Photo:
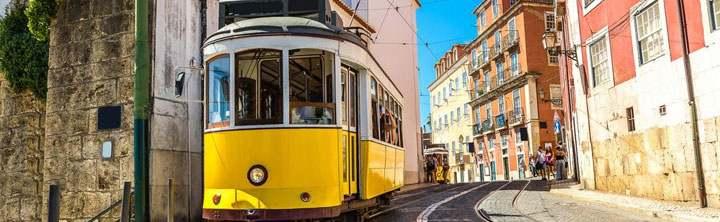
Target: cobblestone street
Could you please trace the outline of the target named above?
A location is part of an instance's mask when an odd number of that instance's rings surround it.
[[[486,183],[473,183],[430,186],[400,193],[392,202],[390,207],[370,215],[370,221],[376,222],[387,221],[547,221],[662,221],[661,219],[637,212],[574,199],[570,197],[549,192],[549,187],[545,181],[499,181]]]

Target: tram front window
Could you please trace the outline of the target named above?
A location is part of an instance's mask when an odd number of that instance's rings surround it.
[[[207,103],[208,121],[207,128],[211,129],[214,128],[228,127],[230,124],[230,95],[229,91],[230,71],[230,60],[229,56],[222,56],[211,61],[208,66],[209,81],[208,82],[208,105]]]
[[[236,125],[282,124],[283,119],[282,116],[283,99],[282,94],[282,82],[281,51],[268,49],[257,49],[241,52],[236,54],[235,78],[236,90],[235,100],[236,108]]]
[[[291,50],[291,56],[289,62],[290,100],[290,114],[291,124],[301,124],[322,125],[335,124],[335,108],[333,90],[333,62],[334,56],[330,53],[320,50],[303,49],[299,50]]]

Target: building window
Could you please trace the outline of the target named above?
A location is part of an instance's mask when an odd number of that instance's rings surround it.
[[[481,93],[482,89],[481,90],[482,85],[481,87],[481,82],[479,78],[478,78],[474,80],[475,85],[474,88],[475,98],[479,97]]]
[[[662,55],[663,51],[663,37],[661,32],[662,28],[661,27],[660,12],[658,2],[656,1],[649,6],[635,14],[635,22],[637,38],[638,50],[640,54],[640,64],[644,64]]]
[[[485,27],[486,23],[486,16],[484,11],[482,12],[481,12],[479,16],[480,24],[480,28],[481,28]]]
[[[471,52],[471,59],[472,67],[474,68],[478,67],[477,54],[477,49],[473,49]]]
[[[608,50],[606,36],[605,36],[590,44],[589,50],[590,56],[591,69],[591,73],[593,80],[593,86],[598,86],[607,82],[610,80],[610,72],[608,58]]]
[[[236,76],[235,80],[236,88],[236,125],[282,124],[283,120],[282,116],[283,112],[282,79],[281,56],[282,52],[277,50],[263,49],[258,49],[237,53],[235,56],[235,70]],[[318,93],[322,96],[325,91],[323,90],[324,78],[322,69],[312,69],[308,75],[318,76],[319,81],[308,81],[298,84],[299,87],[309,87],[318,89],[306,93],[311,94]],[[322,64],[320,56],[306,59],[302,64],[310,67],[313,63]],[[329,118],[325,120],[332,121],[334,116],[334,107],[322,116]],[[318,108],[322,107],[310,107],[309,109]],[[331,72],[328,77],[332,79]]]
[[[481,43],[482,55],[482,59],[483,63],[487,63],[489,60],[489,52],[488,47],[487,40],[483,40]]]
[[[501,146],[503,149],[507,149],[509,143],[507,142],[509,142],[508,135],[507,133],[503,133],[501,136]]]
[[[452,111],[451,110],[450,117],[451,122],[455,122],[456,120],[455,113],[456,112]]]
[[[498,99],[498,105],[499,115],[503,114],[505,111],[505,100],[504,95],[500,95]]]
[[[289,65],[290,95],[290,117],[292,124],[335,124],[335,110],[333,88],[333,56],[328,53],[318,50],[303,49],[297,52],[290,59]],[[253,54],[248,54],[247,57],[253,57]],[[239,70],[243,67],[235,67]]]
[[[515,18],[513,17],[508,23],[508,38],[509,36],[510,40],[514,40],[516,37],[516,31],[517,33]]]
[[[521,107],[521,101],[520,96],[519,89],[515,89],[513,92],[513,106],[515,114],[515,115],[519,115]]]
[[[627,121],[628,131],[628,132],[632,132],[636,130],[635,123],[634,112],[633,107],[626,108]]]
[[[493,17],[496,18],[497,18],[499,11],[499,6],[497,0],[492,0],[492,7]]]
[[[464,107],[464,116],[469,116],[470,112],[469,109],[470,111],[470,106],[469,104],[465,104]]]
[[[709,0],[709,7],[711,19],[711,28],[712,30],[716,30],[720,29],[720,0]]]
[[[463,73],[462,76],[462,85],[464,89],[467,89],[468,83],[468,78],[467,73]]]
[[[491,119],[493,116],[492,112],[492,108],[491,103],[490,103],[486,105],[486,117],[487,119]]]
[[[489,151],[493,151],[495,147],[495,138],[492,138],[492,137],[488,139],[488,147]]]
[[[519,74],[519,73],[518,55],[516,51],[514,51],[510,54],[511,62],[511,75],[514,76]]]
[[[494,35],[495,43],[494,47],[496,55],[497,54],[502,54],[501,48],[501,44],[502,36],[500,32],[501,31],[496,31]]]
[[[474,110],[475,112],[475,121],[473,121],[477,124],[479,124],[483,121],[481,121],[481,117],[480,113],[481,113],[480,109],[476,109]]]
[[[457,120],[458,122],[461,118],[461,108],[459,107],[458,106],[456,110],[457,116]]]
[[[483,80],[484,88],[486,92],[489,92],[490,87],[490,83],[489,72],[487,71],[485,72],[484,72],[483,76]]]
[[[554,31],[555,29],[555,16],[553,12],[546,12],[545,15],[545,30],[548,31]]]
[[[455,79],[455,86],[454,91],[457,91],[461,89],[461,79]]]
[[[503,84],[505,79],[504,67],[504,63],[499,61],[497,62],[496,63],[497,83],[497,86],[499,86]]]
[[[445,127],[447,128],[449,124],[448,117],[446,113],[444,116],[444,127]]]
[[[208,129],[224,127],[230,126],[230,119],[231,115],[230,108],[230,56],[222,56],[211,61],[208,66],[208,78],[209,76],[207,97],[208,97],[207,111],[208,115],[207,120],[208,121],[207,126]]]
[[[558,55],[556,54],[552,54],[548,53],[548,63],[551,64],[558,64]]]

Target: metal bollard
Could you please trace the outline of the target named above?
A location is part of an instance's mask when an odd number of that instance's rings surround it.
[[[50,185],[49,189],[48,212],[48,222],[58,222],[60,217],[59,213],[60,205],[60,193],[59,186],[56,184],[52,184],[54,185]]]
[[[129,222],[130,220],[130,214],[131,206],[130,208],[131,194],[131,182],[124,182],[123,189],[123,195],[122,202],[121,215],[120,222]]]

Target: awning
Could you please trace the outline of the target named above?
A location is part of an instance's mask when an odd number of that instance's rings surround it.
[[[450,153],[443,147],[444,148],[429,148],[424,150],[424,155],[444,154],[446,155]]]

